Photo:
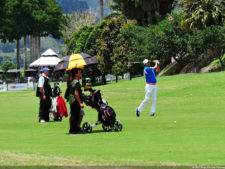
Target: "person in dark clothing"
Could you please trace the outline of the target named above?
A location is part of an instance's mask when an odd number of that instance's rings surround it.
[[[70,121],[70,128],[69,132],[70,134],[74,134],[81,133],[80,124],[82,120],[81,113],[84,107],[83,102],[81,86],[79,81],[82,77],[82,70],[80,69],[73,69],[71,72],[73,80],[70,87],[71,87],[69,99],[71,112]]]
[[[49,120],[49,110],[51,106],[51,100],[52,92],[48,76],[49,74],[49,68],[46,67],[42,69],[43,74],[40,77],[38,81],[38,89],[40,94],[39,95],[40,99],[39,114],[39,122],[41,123],[50,121]]]

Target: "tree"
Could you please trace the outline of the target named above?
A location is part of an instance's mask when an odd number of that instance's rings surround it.
[[[140,67],[139,69],[140,64],[135,64],[140,61],[141,61],[145,58],[148,58],[147,53],[147,40],[146,35],[148,31],[145,27],[139,26],[137,25],[136,21],[132,20],[133,21],[128,21],[120,30],[120,34],[119,34],[115,43],[114,51],[114,54],[112,58],[113,62],[113,69],[112,67],[113,74],[118,75],[122,75],[123,73],[130,72],[130,79],[132,78],[132,74],[134,73],[143,72],[143,68],[141,63],[141,70]]]
[[[13,63],[9,61],[6,61],[2,63],[1,68],[4,72],[6,72],[10,69],[12,69],[16,68],[16,65]]]
[[[92,26],[83,26],[86,27],[85,31],[81,32],[81,35],[80,33],[79,39],[76,40],[76,47],[74,51],[74,53],[79,53],[84,52],[84,49],[87,39],[92,31],[94,27]]]
[[[225,15],[225,4],[224,0],[182,0],[179,4],[179,5],[183,12],[183,18],[181,23],[181,27],[184,31],[184,29],[192,31],[194,29],[203,29],[204,26],[218,25],[222,25],[224,21]]]
[[[99,51],[99,47],[96,42],[96,40],[100,38],[101,34],[103,28],[107,23],[106,19],[104,20],[95,26],[94,28],[87,39],[86,44],[85,42],[84,52],[90,54],[92,56],[96,56],[98,51]]]
[[[31,1],[25,0],[5,0],[5,4],[4,8],[5,10],[4,27],[2,30],[2,35],[1,37],[5,43],[7,41],[12,42],[13,40],[17,40],[17,68],[20,68],[19,61],[19,39],[28,35],[31,35],[39,37],[42,36],[46,36],[50,34],[55,38],[59,38],[61,34],[60,35],[59,28],[61,27],[61,23],[63,19],[63,16],[61,12],[61,8],[55,0],[29,0]],[[38,45],[39,49],[40,52],[40,45]]]
[[[3,37],[3,30],[5,15],[5,0],[1,0],[0,3],[0,24],[1,22],[0,27],[0,41]]]
[[[65,21],[63,25],[61,30],[63,39],[67,45],[70,42],[74,33],[75,32],[79,30],[82,26],[87,25],[94,25],[96,22],[96,14],[90,11],[86,11],[84,12],[79,14],[74,12],[71,14],[66,14],[65,17]]]
[[[225,52],[225,28],[220,26],[216,26],[212,25],[214,26],[205,27],[201,30],[196,30],[193,34],[189,36],[188,43],[188,52],[192,57],[192,62],[193,62],[203,67],[204,66],[208,64],[214,60],[217,59],[219,60],[222,67],[224,67],[225,65],[222,58]]]
[[[108,6],[113,3],[112,0],[99,0],[100,14],[100,20],[101,22],[104,18],[104,4],[105,2]]]
[[[152,59],[158,59],[160,60],[161,68],[165,67],[165,66],[171,62],[171,58],[173,57],[180,65],[185,66],[183,65],[187,63],[183,63],[183,58],[187,52],[187,47],[188,33],[180,29],[180,23],[182,15],[180,14],[172,13],[174,14],[169,15],[163,20],[156,25],[152,26],[148,28],[149,30],[147,34],[147,36],[148,56]]]
[[[79,30],[73,34],[73,36],[70,42],[68,43],[67,48],[67,55],[71,54],[76,53],[84,52],[84,48],[85,46],[86,40],[93,29],[93,27],[91,26],[84,26],[79,29],[81,30]]]
[[[111,73],[115,73],[116,75],[124,73],[124,69],[120,71],[115,69],[119,67],[117,66],[123,64],[123,66],[126,66],[128,62],[125,58],[124,60],[125,55],[124,53],[122,54],[117,51],[117,53],[116,54],[114,49],[115,49],[120,46],[121,47],[123,46],[124,41],[118,41],[120,36],[121,30],[122,27],[127,24],[127,20],[125,16],[121,14],[117,13],[112,13],[105,18],[103,22],[104,26],[103,25],[102,30],[99,37],[96,39],[96,43],[99,48],[97,52],[96,59],[99,61],[98,68],[101,72],[103,76],[103,82],[106,83],[105,76],[106,74]]]
[[[92,31],[94,27],[92,26],[84,26],[82,27],[81,27],[79,31],[75,32],[71,40],[68,44],[67,49],[67,55],[74,53],[79,53],[84,52],[84,48],[86,43],[86,41]]]
[[[128,19],[133,19],[137,20],[139,25],[143,25],[145,26],[151,23],[155,24],[156,22],[156,15],[158,14],[164,17],[165,17],[167,13],[171,12],[177,0],[113,0],[114,4],[112,7],[114,9],[122,11],[124,15],[128,17]]]
[[[119,13],[113,13],[109,15],[102,21],[102,22],[95,26],[95,27],[92,31],[87,39],[84,48],[84,52],[85,52],[93,56],[99,61],[98,68],[102,74],[103,82],[106,83],[105,75],[109,73],[113,73],[116,75],[120,75],[124,73],[128,70],[128,58],[127,54],[128,46],[128,42],[127,40],[129,36],[129,34],[125,34],[123,30],[122,32],[124,26],[134,23],[133,22],[129,23],[128,22],[125,16]]]
[[[104,16],[103,4],[103,0],[99,0],[100,6],[100,14],[101,22],[103,20]]]
[[[4,22],[4,26],[2,29],[2,37],[1,37],[4,43],[5,42],[8,40],[9,42],[13,42],[11,41],[15,40],[17,41],[17,69],[21,68],[20,67],[20,61],[19,63],[20,57],[20,53],[19,49],[20,45],[19,40],[22,36],[22,30],[20,24],[18,23],[22,16],[21,14],[20,8],[20,2],[17,0],[14,1],[10,0],[6,0],[4,6],[3,5],[4,16],[5,14]]]
[[[147,27],[139,26],[134,22],[135,23],[129,24],[127,25],[122,28],[121,31],[124,35],[128,41],[127,49],[128,48],[127,54],[126,54],[129,60],[130,64],[133,62],[142,62],[143,60],[144,59],[149,57],[149,52],[147,47],[148,45],[148,39],[146,35],[149,33],[149,29]]]
[[[61,32],[60,32],[62,24],[64,21],[64,17],[62,14],[60,5],[58,4],[56,0],[35,0],[31,1],[29,1],[32,5],[31,4],[32,23],[31,21],[32,25],[31,24],[29,35],[32,35],[33,42],[32,39],[30,43],[34,42],[36,45],[34,46],[37,50],[31,50],[31,62],[35,57],[40,56],[40,37],[43,36],[47,36],[50,34],[55,38],[60,38],[61,36]],[[33,45],[31,43],[31,48],[32,49],[34,49],[32,47]]]

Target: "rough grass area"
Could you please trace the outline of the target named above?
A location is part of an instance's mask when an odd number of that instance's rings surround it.
[[[100,166],[152,166],[156,165],[161,166],[205,165],[210,166],[225,166],[225,146],[225,118],[224,114],[225,108],[225,72],[220,73],[200,74],[190,74],[174,76],[167,76],[158,78],[158,95],[156,116],[150,118],[150,103],[138,119],[135,115],[135,110],[144,98],[144,77],[128,80],[122,80],[116,83],[95,87],[102,91],[104,97],[117,112],[117,119],[123,123],[124,127],[123,132],[103,132],[101,126],[94,128],[92,134],[76,135],[67,135],[69,127],[68,119],[63,118],[63,122],[38,123],[38,111],[39,99],[35,97],[35,91],[5,92],[0,92],[0,164],[5,166],[9,165],[24,166],[35,165],[39,166],[43,165],[52,166],[91,166],[95,165]],[[93,123],[97,121],[97,112],[85,106],[85,111],[86,115],[82,121]],[[65,91],[65,84],[62,84],[63,96]]]

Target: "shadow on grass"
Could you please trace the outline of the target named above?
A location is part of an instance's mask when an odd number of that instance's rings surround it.
[[[84,135],[88,134],[88,135],[100,133],[107,133],[105,134],[110,133],[115,131],[111,130],[113,131],[107,131],[109,132],[102,130],[92,130],[92,132],[90,133],[85,132],[83,133],[73,133],[75,134],[66,133],[66,135]]]
[[[108,133],[103,130],[92,130],[92,133],[89,134],[91,134],[94,133],[92,134],[96,133],[104,133],[102,132],[106,133]]]

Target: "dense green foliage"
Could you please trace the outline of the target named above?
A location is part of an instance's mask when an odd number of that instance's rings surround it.
[[[225,31],[224,27],[216,26],[204,27],[200,30],[196,30],[191,33],[185,31],[181,31],[180,24],[182,18],[182,14],[172,14],[166,19],[165,19],[154,26],[149,28],[148,40],[149,54],[153,59],[158,58],[161,62],[163,67],[169,64],[172,57],[180,64],[181,69],[187,65],[191,64],[199,71],[203,67],[207,65],[211,62],[216,59],[220,59],[222,66],[223,62],[221,58],[223,56],[225,49],[225,43],[224,39]]]
[[[125,72],[119,72],[121,68],[126,71],[127,69],[127,58],[125,57],[125,53],[119,56],[117,55],[119,55],[118,51],[116,52],[113,50],[120,48],[124,45],[125,41],[120,41],[122,37],[120,30],[126,23],[127,25],[127,20],[123,15],[117,14],[112,14],[105,18],[106,22],[103,27],[99,38],[96,39],[97,46],[101,49],[97,51],[96,59],[99,61],[98,67],[102,74],[106,75],[108,73],[112,73],[113,70],[116,75],[118,75]],[[120,65],[126,66],[125,67],[125,68],[120,67],[116,67]],[[114,70],[117,69],[119,70]]]
[[[189,36],[188,43],[188,52],[193,58],[194,62],[197,62],[197,64],[202,64],[203,66],[210,63],[211,61],[215,59],[219,59],[220,62],[223,67],[224,65],[222,58],[225,52],[225,29],[224,27],[216,26],[208,26],[210,27],[205,27],[201,30],[199,30],[195,31],[193,35]]]
[[[82,26],[80,30],[74,33],[71,40],[70,41],[67,46],[67,55],[70,54],[83,52],[84,50],[85,45],[86,41],[86,40],[91,32],[92,32],[93,28],[92,26]]]
[[[128,57],[126,56],[128,44],[125,34],[122,33],[122,28],[129,24],[126,18],[122,15],[118,13],[113,13],[106,17],[103,21],[93,28],[94,27],[86,26],[82,27],[79,31],[74,33],[73,37],[68,45],[68,53],[72,53],[85,52],[95,57],[99,61],[98,68],[103,75],[105,75],[112,72],[116,75],[120,75],[124,73],[128,70]]]
[[[170,13],[174,6],[177,1],[178,0],[113,0],[114,4],[112,7],[114,9],[122,11],[124,15],[128,17],[129,19],[133,19],[137,20],[139,25],[146,25],[154,23],[154,25],[157,21],[156,17],[157,17],[156,13],[158,13],[162,16],[165,17],[167,13]]]
[[[220,58],[223,56],[225,48],[224,35],[225,37],[224,27],[216,26],[204,27],[200,30],[196,30],[191,33],[181,29],[182,13],[172,13],[164,19],[156,24],[146,27],[139,26],[133,21],[129,21],[122,15],[114,13],[107,17],[90,31],[83,28],[74,34],[74,36],[69,45],[70,52],[75,51],[75,53],[83,51],[95,57],[99,62],[98,67],[102,74],[112,73],[116,75],[120,75],[128,71],[134,66],[132,63],[140,62],[145,58],[152,59],[159,59],[161,64],[162,69],[167,65],[171,63],[171,58],[173,58],[179,63],[179,68],[173,73],[179,73],[187,65],[191,65],[190,71],[193,67],[198,71],[203,67],[207,65],[215,59],[219,59],[222,66],[224,61]],[[86,36],[80,40],[79,40],[82,33]],[[78,42],[82,46],[75,47]],[[188,69],[184,71],[188,72]],[[84,31],[88,32],[85,34]]]
[[[131,24],[127,25],[121,29],[121,33],[125,36],[127,41],[128,41],[128,45],[125,47],[128,48],[127,54],[126,54],[128,58],[131,62],[140,61],[141,61],[145,58],[147,58],[149,57],[148,53],[147,42],[148,40],[146,36],[148,32],[148,30],[144,27],[139,26],[135,24]]]
[[[12,69],[16,68],[16,65],[13,63],[9,61],[4,61],[6,62],[3,62],[0,68],[2,69],[0,70],[4,70],[2,71],[6,72],[10,69]]]
[[[187,50],[187,38],[188,34],[187,33],[182,31],[180,28],[181,15],[179,14],[173,13],[163,20],[156,25],[149,27],[148,31],[147,44],[148,49],[151,59],[159,59],[161,63],[162,68],[171,62],[171,58],[174,57],[174,58],[183,56],[186,54]]]
[[[183,13],[183,19],[181,23],[182,30],[183,29],[191,30],[196,29],[201,29],[205,26],[218,25],[223,25],[225,21],[225,4],[224,0],[216,0],[218,1],[212,0],[203,0],[199,1],[193,0],[183,0],[179,2],[179,6],[180,6]]]

